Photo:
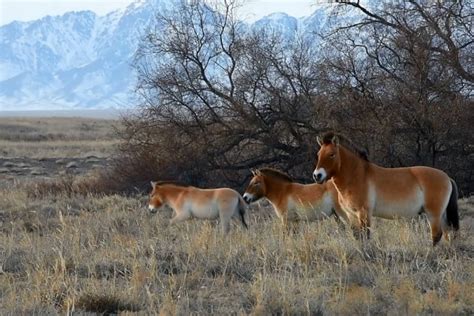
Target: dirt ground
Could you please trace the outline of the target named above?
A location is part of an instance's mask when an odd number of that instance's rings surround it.
[[[107,166],[114,149],[118,142],[114,133],[114,127],[117,122],[112,120],[104,120],[85,118],[21,118],[9,117],[0,119],[0,187],[7,187],[19,182],[51,179],[67,175],[84,175],[96,169],[100,169]]]

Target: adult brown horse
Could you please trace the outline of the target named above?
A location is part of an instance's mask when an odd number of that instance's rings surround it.
[[[281,220],[284,226],[287,226],[289,220],[292,222],[301,220],[314,221],[334,215],[346,222],[349,220],[345,217],[345,213],[341,211],[338,201],[337,192],[332,181],[322,184],[303,184],[295,182],[286,174],[278,170],[271,168],[263,168],[253,171],[253,176],[243,196],[244,200],[248,203],[254,202],[264,197],[268,199],[272,205],[276,214]]]
[[[404,217],[413,217],[425,211],[430,223],[433,245],[434,246],[438,243],[444,233],[448,240],[448,229],[459,230],[459,219],[457,201],[458,196],[456,184],[447,174],[440,170],[428,167],[418,166],[403,168],[384,168],[368,161],[367,155],[353,146],[350,140],[331,132],[324,135],[322,139],[318,138],[318,142],[321,147],[318,153],[317,161],[313,176],[316,182],[320,183],[332,179],[339,194],[339,201],[343,210],[349,214],[354,214],[358,219],[360,229],[367,231],[367,237],[370,236],[370,227],[371,215],[390,219]]]

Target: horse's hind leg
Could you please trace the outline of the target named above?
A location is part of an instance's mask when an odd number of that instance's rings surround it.
[[[445,240],[448,242],[450,241],[449,232],[448,230],[443,230],[443,235]]]
[[[446,207],[447,202],[443,196],[444,195],[436,195],[432,192],[427,192],[431,194],[425,196],[425,203],[424,208],[429,220],[430,224],[432,241],[435,247],[441,239],[443,234],[443,225],[444,227],[443,218],[443,214]]]
[[[447,215],[444,213],[441,221],[442,223],[441,227],[443,236],[446,241],[449,242],[450,240],[449,231],[445,216]]]
[[[441,216],[438,216],[440,215],[432,212],[433,211],[426,210],[430,225],[431,231],[432,243],[433,241],[433,247],[436,246],[442,237],[443,233]]]
[[[244,213],[239,213],[240,219],[242,226],[246,229],[248,229],[248,225],[245,220],[245,216]]]
[[[245,214],[246,210],[245,206],[241,205],[240,200],[237,206],[237,209],[238,215],[240,219],[242,226],[246,229],[248,229],[248,226],[245,219]]]
[[[230,229],[230,219],[228,218],[222,218],[221,216],[221,222],[222,232],[225,236],[226,235],[229,233]]]
[[[232,216],[233,215],[230,207],[222,204],[219,210],[219,218],[221,225],[222,233],[225,235],[229,234],[231,222]]]
[[[441,226],[441,220],[438,218],[430,221],[431,231],[433,246],[436,246],[440,240],[443,234],[443,232]]]

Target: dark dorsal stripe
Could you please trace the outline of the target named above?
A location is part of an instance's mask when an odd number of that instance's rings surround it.
[[[275,178],[288,182],[294,182],[292,178],[287,174],[279,170],[271,168],[261,168],[263,169],[259,169],[259,170],[263,175]]]
[[[364,160],[369,161],[367,151],[357,146],[349,139],[343,135],[332,132],[328,132],[323,135],[322,140],[323,144],[327,144],[325,145],[331,144],[334,137],[337,136],[341,145],[345,146],[347,148],[358,155],[358,156]]]
[[[165,181],[157,181],[156,184],[158,186],[168,185],[180,187],[190,187],[190,185],[178,182],[179,181],[171,181],[167,180]]]

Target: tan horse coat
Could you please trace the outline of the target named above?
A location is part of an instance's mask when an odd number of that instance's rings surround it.
[[[181,186],[169,183],[161,184],[155,182],[151,182],[152,190],[149,202],[149,209],[152,211],[166,205],[170,207],[175,211],[176,215],[170,220],[170,224],[177,223],[192,218],[213,220],[219,218],[221,223],[223,233],[227,234],[230,228],[230,222],[233,217],[238,217],[241,221],[242,225],[247,228],[245,220],[246,204],[238,192],[229,188],[207,189],[202,189],[190,186]]]
[[[321,148],[318,154],[317,166],[313,174],[316,181],[320,183],[332,178],[339,195],[339,201],[342,208],[349,216],[355,216],[358,220],[360,228],[369,231],[371,216],[375,216],[390,219],[404,217],[414,217],[424,211],[427,215],[431,226],[433,245],[438,243],[443,233],[447,233],[448,228],[459,229],[459,219],[457,211],[457,189],[455,183],[447,174],[440,170],[421,166],[402,168],[384,168],[361,158],[358,154],[339,143],[339,137],[329,133],[320,143]]]
[[[281,219],[282,223],[286,226],[288,221],[308,220],[309,221],[317,220],[331,216],[334,212],[344,220],[347,220],[345,214],[340,209],[337,196],[337,191],[332,181],[322,184],[301,184],[295,182],[285,174],[277,170],[269,168],[264,168],[255,172],[243,196],[246,202],[250,203],[258,200],[264,197],[268,199],[272,205],[277,216]]]

